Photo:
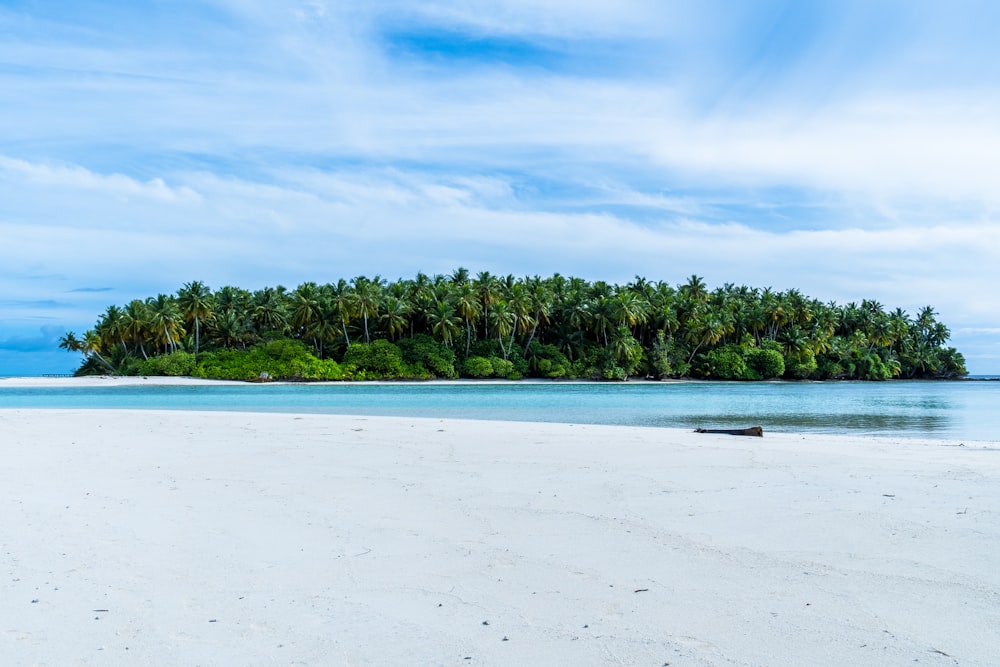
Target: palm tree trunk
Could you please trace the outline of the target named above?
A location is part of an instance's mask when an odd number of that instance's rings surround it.
[[[530,334],[525,346],[525,350],[527,350],[533,340],[535,336],[538,325],[538,319],[536,316],[535,322],[533,326]]]
[[[687,362],[690,365],[695,355],[702,345],[704,341],[700,341],[696,347],[695,347],[690,356]]]
[[[117,373],[116,369],[98,352],[94,349],[93,353],[100,361],[110,369],[113,375]]]

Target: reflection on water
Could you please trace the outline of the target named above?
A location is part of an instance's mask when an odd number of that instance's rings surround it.
[[[496,383],[456,382],[452,383],[242,385],[61,387],[0,388],[0,407],[133,408],[256,411],[409,416],[654,426],[685,428],[741,428],[760,424],[768,431],[874,434],[1000,440],[1000,382],[789,383],[785,382],[751,383],[700,382],[686,383],[574,383],[540,382]]]
[[[929,435],[938,432],[949,432],[955,421],[945,416],[928,414],[918,415],[857,413],[827,413],[799,414],[784,414],[752,415],[736,417],[729,415],[695,415],[673,416],[660,420],[656,425],[667,427],[707,427],[713,424],[723,428],[739,428],[767,424],[769,429],[775,431],[809,431],[829,433],[861,432],[868,433],[903,433]]]

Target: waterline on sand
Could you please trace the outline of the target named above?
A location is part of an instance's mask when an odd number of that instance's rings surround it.
[[[1000,382],[765,383],[684,382],[680,383],[506,382],[362,383],[318,384],[267,384],[225,383],[166,378],[77,378],[60,380],[34,379],[27,381],[0,380],[0,407],[173,409],[378,415],[688,428],[704,427],[739,428],[760,424],[769,432],[795,432],[989,440],[1000,438]]]

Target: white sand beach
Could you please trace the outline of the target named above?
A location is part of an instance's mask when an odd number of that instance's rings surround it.
[[[1000,659],[1000,444],[781,435],[748,438],[661,429],[313,415],[0,409],[0,653],[4,665],[996,665]]]

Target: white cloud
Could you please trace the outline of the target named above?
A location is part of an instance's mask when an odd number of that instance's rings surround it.
[[[1000,296],[969,289],[969,285],[1000,283],[1000,229],[965,222],[920,229],[858,229],[770,232],[739,224],[714,224],[688,218],[645,225],[608,214],[576,214],[493,207],[478,181],[466,186],[452,179],[391,170],[348,175],[289,172],[281,175],[282,186],[192,173],[183,186],[200,192],[199,200],[146,198],[125,208],[85,207],[73,225],[41,224],[37,221],[64,216],[56,204],[76,182],[34,181],[30,193],[21,193],[36,207],[37,219],[30,227],[8,223],[1,230],[7,242],[0,252],[8,277],[0,276],[0,299],[20,294],[24,283],[12,280],[10,274],[51,274],[62,277],[32,283],[38,293],[64,293],[82,285],[116,285],[115,294],[66,294],[64,314],[81,312],[78,304],[105,304],[177,289],[185,280],[202,279],[213,285],[236,284],[252,288],[377,273],[392,277],[411,277],[417,270],[445,274],[458,266],[518,275],[555,273],[627,283],[635,274],[678,284],[695,272],[715,286],[727,282],[780,289],[796,287],[812,297],[844,303],[869,298],[911,311],[930,303],[963,335],[999,324]],[[0,187],[0,196],[18,205],[18,198],[10,186]],[[486,193],[510,191],[488,179]],[[168,221],[183,218],[183,236]],[[136,227],[136,216],[155,222]],[[21,316],[38,316],[37,308]]]
[[[970,283],[999,280],[1000,232],[995,226],[961,222],[931,227],[770,232],[739,224],[714,224],[692,219],[640,224],[608,214],[573,214],[527,209],[508,198],[509,207],[494,208],[495,199],[481,195],[478,181],[469,187],[451,179],[393,170],[344,175],[294,171],[282,175],[283,186],[192,173],[187,187],[202,193],[198,202],[169,198],[112,209],[95,204],[80,211],[89,224],[38,225],[42,219],[63,220],[67,213],[58,207],[62,183],[36,183],[26,196],[37,210],[35,226],[5,228],[10,265],[24,271],[99,275],[89,282],[109,282],[125,264],[141,272],[152,255],[162,275],[177,282],[202,266],[218,274],[245,274],[273,256],[295,257],[295,274],[305,280],[310,271],[326,271],[326,257],[336,256],[337,274],[403,273],[433,264],[437,271],[451,270],[431,257],[413,256],[414,243],[439,245],[461,244],[468,264],[496,260],[498,247],[507,253],[511,272],[573,272],[595,278],[628,279],[636,273],[674,282],[696,272],[718,284],[730,282],[785,288],[796,286],[818,297],[843,301],[873,298],[912,309],[928,303],[982,318],[1000,310],[1000,298],[968,290]],[[78,250],[95,241],[116,259],[95,264]],[[491,179],[486,193],[510,193]],[[17,193],[0,192],[19,211]],[[17,257],[32,257],[33,267],[21,265]],[[225,257],[223,270],[208,267]]]
[[[912,310],[930,302],[961,335],[982,336],[999,325],[1000,301],[991,286],[1000,282],[995,174],[1000,173],[1000,97],[983,28],[963,32],[969,8],[936,9],[929,3],[893,3],[876,11],[863,2],[816,3],[820,16],[808,40],[784,54],[759,29],[788,3],[725,4],[634,0],[625,3],[509,0],[499,2],[267,3],[254,0],[217,0],[208,19],[200,3],[183,4],[184,30],[135,21],[135,32],[116,33],[118,12],[80,27],[48,15],[39,33],[5,13],[5,61],[0,83],[8,93],[0,133],[11,138],[0,157],[0,300],[25,291],[59,292],[94,283],[144,295],[194,279],[253,286],[377,273],[393,276],[449,271],[460,265],[502,273],[565,273],[622,282],[638,274],[675,283],[696,272],[713,284],[728,282],[790,288],[830,301],[873,299]],[[384,49],[381,30],[410,28],[466,31],[566,47],[581,58],[582,68],[477,66],[400,57]],[[75,295],[73,308],[90,307],[109,295]],[[586,50],[610,43],[619,50],[605,61]],[[895,13],[907,19],[883,30],[879,22]],[[19,275],[56,275],[28,286]]]
[[[145,182],[141,182],[122,174],[99,174],[79,166],[62,166],[33,163],[23,160],[0,156],[0,170],[7,178],[18,179],[27,185],[47,188],[92,191],[124,198],[137,197],[166,202],[187,202],[191,203],[201,201],[198,193],[187,187],[169,187],[162,178],[154,178]]]
[[[1000,202],[991,176],[1000,166],[1000,133],[992,120],[1000,111],[1000,99],[958,100],[943,104],[936,99],[916,97],[848,104],[800,118],[779,117],[725,120],[667,128],[665,137],[654,139],[654,153],[659,160],[673,167],[699,170],[737,182],[798,184],[826,190],[842,190],[874,196],[958,199],[972,199],[991,208]]]

